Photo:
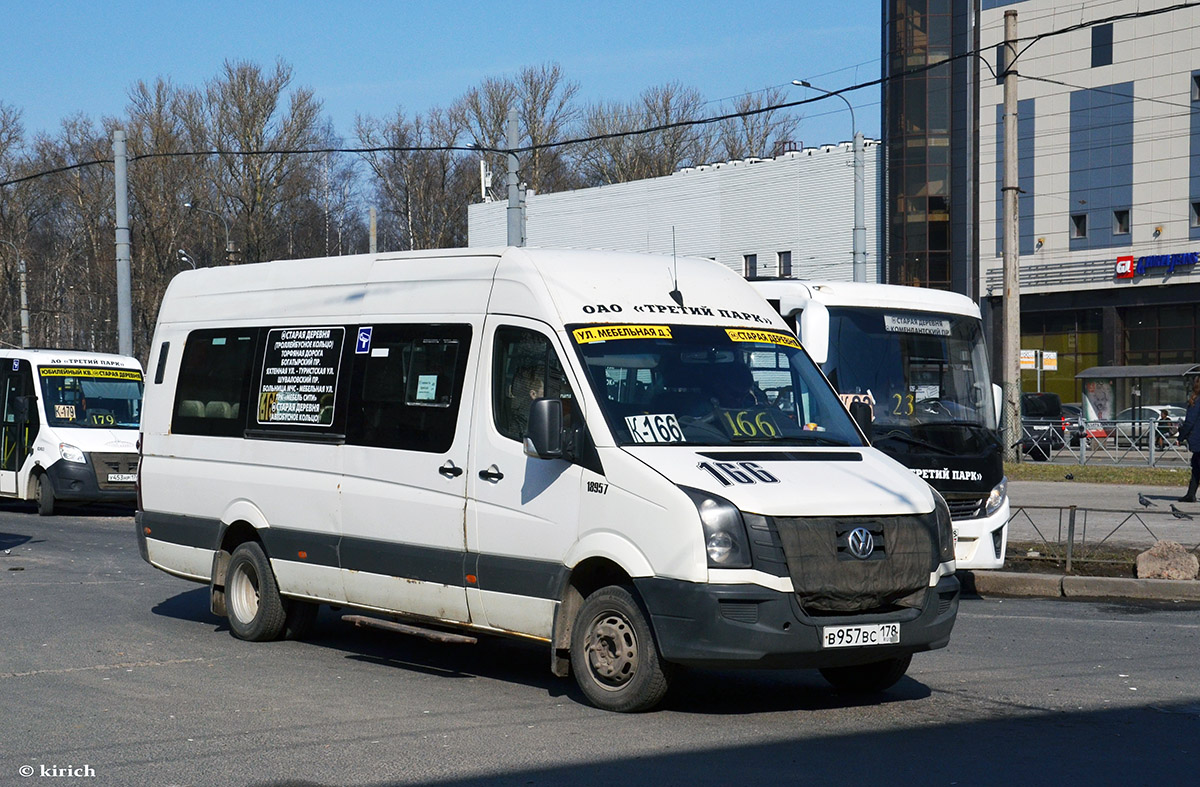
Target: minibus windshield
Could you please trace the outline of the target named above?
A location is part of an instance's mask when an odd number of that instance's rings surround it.
[[[43,366],[38,368],[46,418],[50,426],[78,428],[139,428],[143,385],[142,375],[138,370],[77,366]]]
[[[846,410],[793,335],[781,331],[709,326],[656,325],[575,325],[568,328],[613,435],[620,445],[685,443],[699,445],[764,444],[785,446],[864,445]]]

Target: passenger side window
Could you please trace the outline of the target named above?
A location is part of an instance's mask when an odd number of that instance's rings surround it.
[[[531,330],[509,326],[497,328],[493,364],[493,413],[495,425],[500,434],[517,441],[524,441],[531,403],[538,398],[558,398],[564,401],[564,428],[570,429],[573,415],[574,396],[555,350],[547,337]]]
[[[347,443],[359,445],[439,453],[449,450],[453,443],[461,398],[471,335],[471,325],[390,325],[359,328],[347,431]]]
[[[258,334],[257,328],[199,330],[189,334],[183,352],[175,398],[171,430],[178,434],[218,436],[242,436],[246,419],[247,399]]]

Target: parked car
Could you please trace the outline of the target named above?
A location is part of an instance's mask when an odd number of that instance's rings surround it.
[[[1068,423],[1064,415],[1062,402],[1058,394],[1045,392],[1023,393],[1021,397],[1021,408],[1023,433],[1020,445],[1024,454],[1037,461],[1046,461],[1050,455],[1066,445]]]
[[[1137,444],[1147,446],[1149,437],[1157,430],[1160,434],[1160,447],[1167,441],[1172,440],[1186,414],[1186,408],[1175,405],[1150,404],[1124,409],[1117,414],[1109,433],[1115,436],[1117,445]],[[1165,412],[1170,425],[1159,424]]]

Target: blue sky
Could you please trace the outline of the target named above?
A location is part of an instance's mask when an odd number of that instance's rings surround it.
[[[555,60],[579,87],[582,101],[630,101],[647,87],[679,80],[713,101],[768,87],[783,86],[797,99],[814,95],[789,83],[798,77],[830,90],[879,78],[880,1],[852,0],[830,3],[699,0],[652,3],[602,2],[337,2],[234,2],[6,0],[0,42],[0,101],[22,110],[26,133],[55,132],[63,119],[80,112],[94,119],[123,113],[131,84],[163,76],[178,84],[199,86],[216,75],[225,59],[250,59],[270,68],[278,57],[294,66],[294,85],[312,87],[339,134],[351,137],[355,115],[388,116],[400,105],[410,112],[447,105],[486,77],[511,75],[524,66]],[[843,102],[834,99],[807,106],[797,135],[807,146],[850,139],[849,118]],[[879,135],[879,87],[849,93],[860,129],[870,138]]]

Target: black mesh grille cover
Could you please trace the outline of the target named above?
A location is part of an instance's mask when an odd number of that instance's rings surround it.
[[[773,522],[781,540],[792,582],[800,604],[805,610],[820,613],[847,613],[881,611],[901,606],[920,606],[923,602],[931,571],[936,569],[937,554],[935,525],[931,516],[774,518]],[[847,533],[859,526],[869,529],[875,537],[877,554],[866,560],[855,558],[844,547]]]

